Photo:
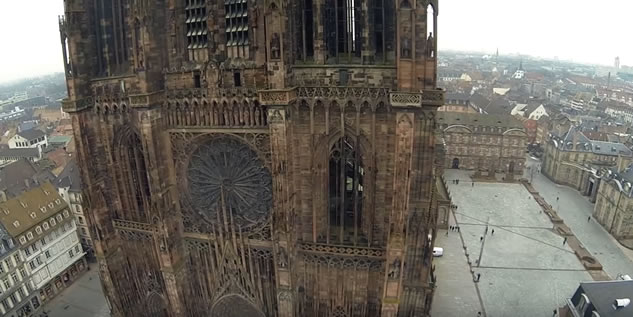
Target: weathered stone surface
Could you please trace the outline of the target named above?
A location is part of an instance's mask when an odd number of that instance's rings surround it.
[[[195,1],[98,1],[88,2],[68,1],[61,31],[68,58],[66,68],[69,96],[63,108],[71,113],[95,248],[105,289],[115,316],[233,316],[227,307],[241,306],[249,316],[428,316],[434,289],[431,254],[437,222],[446,225],[446,209],[438,221],[437,172],[441,167],[435,156],[435,112],[443,102],[443,91],[436,89],[436,40],[427,29],[427,19],[436,19],[422,3],[400,8],[400,1],[381,1],[385,12],[379,15],[374,5],[354,1],[356,34],[328,34],[333,0],[297,1]],[[442,193],[440,205],[448,209],[448,197]],[[400,40],[395,33],[400,26],[406,32]],[[396,105],[389,96],[400,96]]]

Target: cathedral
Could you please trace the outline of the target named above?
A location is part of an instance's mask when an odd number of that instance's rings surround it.
[[[441,167],[435,139],[436,111],[444,102],[444,91],[436,87],[438,0],[64,0],[65,14],[59,21],[68,93],[62,108],[71,115],[83,185],[84,202],[102,283],[113,317],[294,317],[429,316],[435,285],[432,251],[436,234],[438,206],[435,186]]]

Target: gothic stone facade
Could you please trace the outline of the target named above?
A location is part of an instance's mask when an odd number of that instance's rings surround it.
[[[434,289],[432,254],[436,224],[434,132],[436,111],[443,102],[443,91],[436,88],[437,0],[96,0],[92,1],[66,0],[60,27],[69,96],[62,106],[71,115],[82,177],[87,214],[104,289],[115,316],[428,316]]]
[[[440,112],[437,119],[438,127],[438,133],[443,137],[445,144],[445,154],[443,163],[445,168],[455,168],[479,171],[490,171],[506,173],[513,175],[522,175],[525,164],[525,154],[527,143],[527,135],[521,123],[512,116],[508,115],[496,115],[450,112]]]

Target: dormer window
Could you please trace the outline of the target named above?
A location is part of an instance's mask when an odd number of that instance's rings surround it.
[[[33,211],[30,215],[31,218],[34,219],[37,217],[36,213],[34,212]]]
[[[25,244],[27,241],[25,237],[23,236],[22,235],[19,239],[19,240],[21,244]]]
[[[55,202],[55,204],[59,205],[61,203],[60,199],[56,199]]]
[[[64,218],[65,217],[69,217],[69,213],[67,209],[63,211]]]
[[[44,222],[42,226],[43,226],[44,230],[48,230],[49,229],[49,225],[48,222]]]
[[[52,202],[48,204],[49,209],[50,208],[54,208],[54,204]]]
[[[6,215],[9,215],[10,213],[11,212],[7,209],[3,209],[3,213]]]
[[[46,190],[44,190],[44,194],[48,196],[48,195],[51,193]]]
[[[44,213],[48,212],[47,211],[46,206],[42,206],[44,207],[40,207],[40,211]]]
[[[33,239],[33,235],[32,232],[28,232],[27,234],[27,238],[28,240],[32,240]]]
[[[13,226],[16,228],[18,228],[20,225],[19,220],[18,222],[17,220],[13,222]]]
[[[39,226],[37,226],[36,229],[36,233],[38,234],[42,234],[42,228]]]
[[[59,215],[59,213],[56,217],[56,218],[58,222],[62,222],[63,220],[62,215]]]
[[[51,218],[49,221],[49,222],[51,226],[55,226],[56,224],[56,222],[54,218]]]
[[[27,203],[20,201],[20,205],[24,208],[27,208],[28,204],[27,206]]]

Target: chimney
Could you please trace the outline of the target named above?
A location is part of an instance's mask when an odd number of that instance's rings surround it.
[[[631,302],[629,298],[625,298],[621,299],[617,299],[613,302],[613,306],[614,310],[618,310],[627,307],[630,303]]]

